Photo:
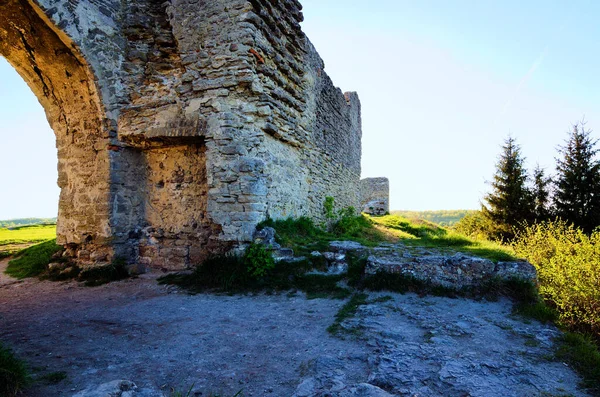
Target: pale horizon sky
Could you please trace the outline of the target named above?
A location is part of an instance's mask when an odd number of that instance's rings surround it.
[[[563,143],[571,124],[585,117],[596,138],[600,137],[600,80],[598,51],[600,32],[595,16],[600,15],[600,4],[590,1],[444,0],[384,0],[369,2],[354,0],[304,0],[304,30],[319,52],[334,83],[344,91],[357,91],[362,101],[363,139],[363,177],[386,176],[391,180],[391,209],[422,210],[449,209],[476,209],[488,188],[485,181],[491,180],[503,140],[510,134],[520,143],[530,170],[538,163],[553,174],[557,146]],[[0,57],[0,139],[0,165],[3,189],[0,195],[0,219],[35,216],[56,216],[58,192],[56,185],[56,152],[53,134],[35,97],[10,66]]]

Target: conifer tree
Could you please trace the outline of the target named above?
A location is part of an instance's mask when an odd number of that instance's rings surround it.
[[[532,189],[534,220],[538,222],[549,220],[551,216],[550,184],[552,183],[551,178],[545,176],[545,170],[541,168],[538,163],[533,172],[533,184]]]
[[[492,192],[485,196],[486,205],[482,204],[482,211],[492,226],[491,234],[497,238],[504,240],[510,240],[515,237],[515,232],[524,222],[533,221],[533,204],[532,195],[527,186],[527,173],[524,167],[524,159],[521,154],[521,150],[514,138],[508,137],[502,148],[502,153],[496,166],[496,172],[491,183]]]
[[[581,121],[573,125],[572,129],[564,146],[558,148],[561,158],[557,159],[556,192],[554,198],[554,205],[558,216],[567,222],[571,223],[589,233],[600,224],[600,162],[597,158],[597,140],[593,140],[590,135],[592,131],[585,128],[585,122]]]

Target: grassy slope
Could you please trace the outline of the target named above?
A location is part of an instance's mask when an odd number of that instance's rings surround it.
[[[506,261],[515,260],[516,258],[512,249],[493,242],[470,238],[453,231],[424,220],[407,219],[397,215],[388,215],[380,217],[371,217],[370,219],[376,224],[384,228],[385,232],[394,235],[402,242],[407,245],[415,247],[435,248],[442,250],[461,252],[489,259],[493,261]]]
[[[0,228],[0,259],[4,257],[10,256],[28,246],[56,238],[56,225],[52,224],[53,225],[43,225],[21,226],[9,229]]]
[[[46,270],[46,266],[50,263],[52,256],[63,248],[56,244],[56,240],[54,239],[27,248],[17,253],[14,258],[9,263],[5,273],[11,276],[19,279],[38,276]]]

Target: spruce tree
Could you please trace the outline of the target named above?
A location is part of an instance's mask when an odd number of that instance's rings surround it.
[[[514,238],[515,232],[522,224],[533,220],[533,204],[532,195],[527,186],[527,173],[524,167],[524,159],[521,154],[521,150],[514,138],[508,137],[502,148],[502,153],[496,166],[496,172],[491,183],[492,192],[485,196],[486,205],[482,204],[482,211],[492,226],[492,235],[503,240],[510,240]]]
[[[550,199],[550,184],[552,183],[551,178],[545,176],[545,171],[538,164],[534,170],[533,175],[533,185],[531,190],[533,199],[533,203],[534,221],[539,222],[549,220],[551,216]]]
[[[585,122],[582,121],[573,125],[572,129],[564,146],[559,147],[559,154],[563,157],[557,160],[556,192],[554,198],[554,205],[558,216],[567,222],[571,223],[589,233],[600,224],[600,163],[597,158],[598,149],[596,148],[597,140],[593,140],[590,135],[591,131],[585,129]]]

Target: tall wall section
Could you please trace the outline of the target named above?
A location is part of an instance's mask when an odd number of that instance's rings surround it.
[[[258,93],[259,106],[268,108],[263,117],[264,142],[258,155],[266,163],[268,216],[275,218],[306,215],[319,219],[323,213],[323,203],[326,196],[335,197],[337,207],[353,206],[358,209],[359,201],[358,186],[360,174],[361,136],[360,101],[355,93],[344,94],[335,86],[324,71],[324,64],[314,47],[301,30],[299,23],[303,20],[300,3],[293,1],[279,1],[255,0],[248,19],[256,29],[255,44],[256,71],[260,82]]]

